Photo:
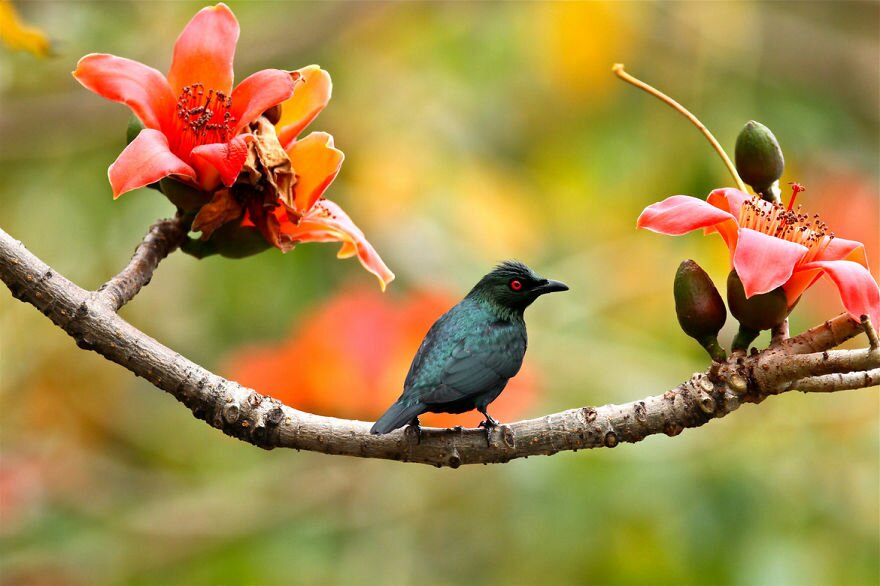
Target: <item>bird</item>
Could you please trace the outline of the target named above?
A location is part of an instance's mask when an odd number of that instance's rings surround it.
[[[569,290],[563,282],[543,278],[520,261],[508,260],[499,264],[479,281],[461,301],[444,314],[431,326],[414,357],[405,380],[403,394],[375,423],[369,432],[375,435],[385,434],[409,424],[420,432],[418,416],[427,412],[455,414],[477,409],[486,419],[479,425],[489,431],[499,423],[487,413],[487,406],[498,397],[509,381],[520,369],[527,346],[527,332],[524,317],[524,310],[543,294]]]

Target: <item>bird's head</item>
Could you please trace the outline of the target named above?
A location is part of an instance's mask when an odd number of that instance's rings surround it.
[[[568,286],[561,282],[544,278],[538,275],[523,263],[516,261],[505,261],[497,266],[477,283],[468,295],[469,297],[486,300],[502,308],[515,311],[520,313],[540,296],[546,293],[569,290]]]

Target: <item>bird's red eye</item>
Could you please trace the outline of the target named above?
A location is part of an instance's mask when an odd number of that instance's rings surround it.
[[[519,291],[522,289],[523,285],[521,281],[517,279],[512,279],[509,285],[511,289],[515,291]]]

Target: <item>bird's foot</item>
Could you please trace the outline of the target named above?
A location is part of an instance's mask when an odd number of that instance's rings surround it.
[[[415,438],[416,444],[420,444],[421,440],[421,429],[420,422],[418,417],[414,417],[409,423],[405,431],[405,434],[413,434]]]
[[[485,429],[486,433],[487,447],[491,447],[491,435],[494,428],[498,427],[499,422],[483,411],[482,414],[487,418],[478,425]]]

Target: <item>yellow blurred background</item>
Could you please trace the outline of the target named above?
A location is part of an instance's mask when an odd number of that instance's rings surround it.
[[[658,394],[707,366],[703,351],[677,329],[670,285],[679,261],[693,257],[721,284],[729,267],[722,241],[694,234],[672,239],[633,228],[642,208],[673,193],[701,196],[731,180],[698,132],[668,108],[611,75],[615,61],[690,107],[730,151],[742,124],[753,118],[773,128],[788,159],[783,183],[796,180],[808,187],[798,201],[824,219],[838,235],[865,242],[877,276],[880,187],[880,4],[835,2],[573,3],[229,2],[242,26],[235,67],[239,79],[266,67],[293,69],[317,62],[334,77],[334,98],[311,129],[331,132],[347,160],[327,195],[346,209],[398,276],[384,296],[355,260],[337,261],[333,245],[303,245],[285,256],[274,250],[240,261],[173,254],[121,315],[145,332],[201,364],[317,413],[369,419],[398,395],[408,363],[428,325],[497,261],[517,257],[545,276],[568,282],[571,292],[543,299],[527,312],[530,340],[526,371],[498,402],[503,421]],[[875,584],[880,576],[880,397],[875,389],[827,395],[784,395],[673,439],[652,436],[640,444],[454,471],[278,450],[265,452],[222,435],[195,418],[174,399],[95,354],[84,352],[45,318],[0,287],[0,580],[9,584],[447,584],[495,581],[512,584]],[[85,91],[70,75],[79,56],[105,51],[167,70],[174,38],[203,3],[187,2],[16,2],[23,20],[52,39],[52,57],[0,50],[0,226],[81,287],[95,288],[123,267],[151,222],[174,211],[158,193],[143,189],[113,201],[105,170],[124,146],[128,110]],[[791,318],[794,332],[842,311],[834,289],[822,284],[808,291]],[[464,416],[442,424],[474,424],[476,418]]]

